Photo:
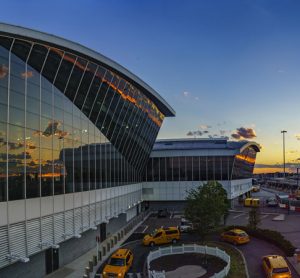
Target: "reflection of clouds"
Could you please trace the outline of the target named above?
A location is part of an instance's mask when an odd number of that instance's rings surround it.
[[[30,153],[26,152],[27,153],[23,152],[19,154],[10,154],[9,152],[8,157],[8,159],[11,160],[21,160],[25,158],[27,159],[31,159],[32,157]],[[0,155],[0,159],[5,160],[7,159],[6,153],[1,153]]]
[[[33,72],[31,71],[28,71],[21,73],[21,77],[25,78],[29,78],[33,77]]]
[[[24,145],[25,144],[21,143],[8,142],[9,149],[12,150],[16,150],[20,149],[24,147]]]
[[[64,131],[63,131],[58,128],[61,124],[59,121],[52,121],[54,122],[49,122],[46,128],[43,132],[39,131],[37,131],[33,132],[33,136],[40,136],[49,137],[54,135],[59,137],[58,138],[58,139],[62,139],[68,136],[69,134],[68,132]]]
[[[8,72],[8,67],[7,66],[3,64],[4,65],[0,65],[0,79],[1,79],[5,78]]]

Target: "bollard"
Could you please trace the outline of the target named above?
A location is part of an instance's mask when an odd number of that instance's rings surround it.
[[[117,236],[114,236],[114,244],[118,244],[117,243],[118,239],[117,241]]]
[[[101,261],[102,259],[102,254],[100,250],[98,252],[98,260]]]
[[[121,235],[119,231],[117,237],[118,235],[118,241],[120,241],[121,237]]]
[[[86,274],[88,278],[89,276],[90,271],[89,267],[85,267],[85,276]]]
[[[97,264],[97,255],[93,255],[93,266],[96,266]]]
[[[91,273],[93,270],[93,265],[94,267],[93,262],[92,260],[91,260],[89,260],[89,269]]]
[[[106,247],[104,245],[102,248],[102,253],[104,257],[106,254]]]

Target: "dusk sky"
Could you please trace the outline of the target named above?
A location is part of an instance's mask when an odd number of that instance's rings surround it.
[[[300,163],[300,35],[300,1],[278,0],[235,0],[203,0],[193,1],[161,0],[141,1],[125,0],[45,1],[18,1],[10,0],[1,4],[0,21],[31,28],[60,36],[82,44],[116,61],[141,78],[157,91],[176,111],[176,118],[166,118],[158,138],[187,138],[188,132],[202,134],[201,138],[212,136],[226,136],[233,140],[247,139],[256,141],[263,146],[257,158],[257,166],[274,167],[269,165],[282,164],[282,129],[286,130],[286,149],[287,161],[293,164]]]

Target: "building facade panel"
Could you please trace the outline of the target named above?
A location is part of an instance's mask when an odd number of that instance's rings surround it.
[[[132,74],[108,59],[89,50],[58,38],[54,40],[62,42],[62,47],[53,42],[53,37],[48,35],[49,41],[42,39],[48,36],[24,29],[25,38],[20,32],[19,27],[13,27],[0,24],[0,206],[1,210],[0,223],[0,268],[32,256],[37,253],[47,257],[49,249],[67,245],[72,241],[74,245],[82,233],[83,243],[86,234],[93,234],[90,229],[100,229],[96,225],[107,223],[108,231],[112,231],[132,217],[142,199],[142,175],[157,134],[165,115],[173,115],[172,110],[155,91]],[[71,246],[59,250],[63,263],[70,261],[70,257],[63,252]],[[49,272],[48,266],[43,264],[37,272]],[[77,249],[72,256],[78,256],[84,251]],[[8,266],[0,275],[6,275],[11,270]],[[88,250],[95,242],[85,245]],[[15,29],[17,34],[8,31]],[[81,48],[85,53],[78,52]]]

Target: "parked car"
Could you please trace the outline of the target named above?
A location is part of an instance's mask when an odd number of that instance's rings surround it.
[[[260,199],[258,198],[246,198],[244,201],[244,206],[247,207],[259,207],[260,205]]]
[[[255,192],[259,192],[260,190],[260,185],[255,185],[252,187],[252,191]]]
[[[188,232],[193,230],[193,224],[186,219],[185,218],[181,218],[180,228],[180,232]]]
[[[118,277],[124,278],[131,267],[133,262],[133,253],[128,249],[118,249],[111,257],[108,262],[105,266],[103,270],[102,275],[103,278]]]
[[[221,234],[221,240],[224,241],[231,243],[232,243],[235,245],[247,243],[251,240],[250,239],[247,233],[244,231],[240,229],[231,229],[233,230],[226,231]]]
[[[292,275],[287,263],[283,257],[278,255],[267,255],[269,256],[264,256],[262,259],[262,265],[264,270],[267,277],[274,278],[292,278]]]
[[[157,217],[160,218],[165,218],[169,216],[170,214],[167,209],[160,209],[159,211],[158,209]]]
[[[146,246],[151,246],[164,244],[169,243],[173,243],[173,244],[180,240],[180,232],[178,227],[170,227],[166,228],[160,228],[156,230],[151,234],[146,235],[143,239],[143,244]]]
[[[276,198],[272,197],[268,198],[266,201],[266,205],[270,207],[277,207],[278,206],[278,202]]]

